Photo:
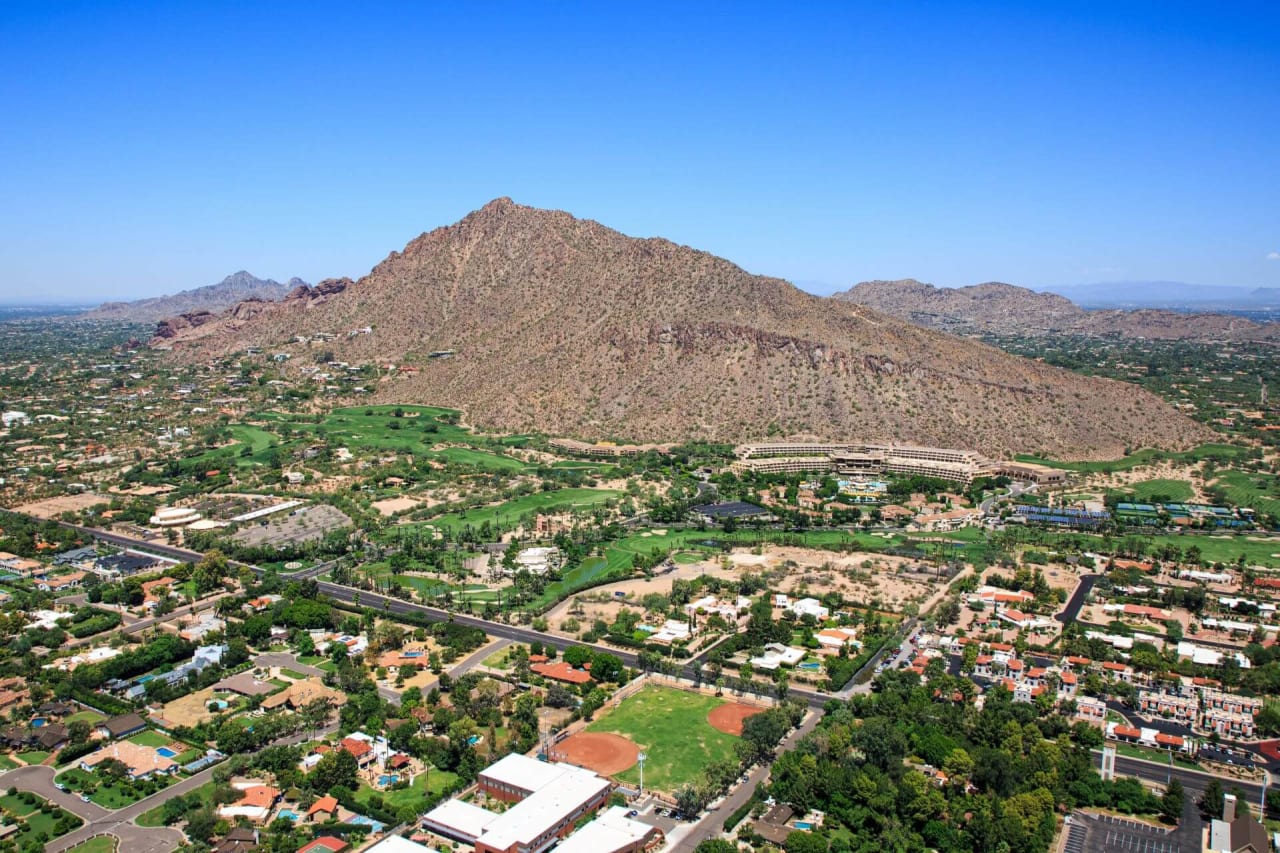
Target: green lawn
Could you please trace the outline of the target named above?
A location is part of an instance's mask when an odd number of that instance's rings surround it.
[[[103,715],[95,711],[89,710],[83,710],[65,718],[64,722],[68,724],[72,722],[83,721],[93,724],[100,722],[106,719]]]
[[[446,787],[456,782],[458,778],[456,774],[433,768],[429,772],[417,775],[408,788],[382,792],[362,783],[355,795],[356,800],[362,804],[367,803],[370,797],[376,794],[381,795],[385,807],[397,812],[405,806],[411,806],[418,812],[424,811],[429,796],[439,795]]]
[[[511,667],[509,658],[512,647],[508,646],[494,653],[483,660],[482,665],[494,669],[505,670]]]
[[[135,820],[139,826],[151,828],[163,826],[163,806],[161,805],[143,813]],[[216,784],[210,781],[194,789],[183,796],[188,797],[196,794],[205,804],[212,803]]]
[[[1125,538],[1136,538],[1146,545],[1148,553],[1167,545],[1184,551],[1193,545],[1199,548],[1203,559],[1210,562],[1234,563],[1242,553],[1249,564],[1280,568],[1280,540],[1270,539],[1256,539],[1254,534],[1214,534],[1154,535],[1150,536],[1134,533]],[[1034,542],[1053,548],[1057,542],[1064,541],[1078,546],[1085,550],[1110,552],[1123,540],[1105,539],[1097,535],[1074,533],[1058,533],[1046,531]]]
[[[24,802],[16,795],[6,795],[0,796],[0,806],[17,817],[23,817],[37,810],[37,806],[28,804]]]
[[[280,674],[296,680],[304,680],[308,677],[306,674],[282,667]]]
[[[4,770],[8,770],[17,768],[20,765],[7,754],[0,754],[0,769]]]
[[[1174,479],[1153,479],[1136,482],[1125,488],[1112,490],[1116,494],[1135,502],[1146,503],[1154,502],[1157,497],[1163,497],[1165,503],[1179,503],[1190,501],[1195,494],[1189,481]]]
[[[1280,517],[1280,477],[1264,474],[1254,474],[1238,471],[1222,471],[1217,476],[1218,485],[1223,487],[1230,502],[1234,505],[1253,509],[1260,514],[1272,514]]]
[[[128,738],[129,741],[143,746],[147,746],[155,748],[164,747],[173,742],[173,739],[153,730],[148,729],[138,733]]]
[[[79,792],[96,784],[96,789],[89,795],[92,802],[108,809],[115,810],[131,804],[149,795],[148,791],[143,789],[144,783],[133,784],[125,780],[114,781],[107,783],[94,774],[76,767],[64,771],[57,776],[57,781],[73,791]],[[156,780],[161,783],[172,781],[170,777],[160,776]]]
[[[658,790],[673,792],[684,784],[701,780],[703,767],[710,761],[734,757],[737,738],[714,729],[707,721],[707,715],[715,708],[726,703],[724,699],[662,687],[648,686],[588,726],[587,731],[618,733],[629,738],[648,754],[645,769],[645,784]],[[620,779],[635,784],[639,779],[638,766],[619,774]]]
[[[457,531],[469,526],[477,528],[486,521],[504,528],[510,528],[516,525],[523,516],[546,512],[588,508],[617,498],[624,493],[618,490],[575,488],[568,488],[526,495],[498,505],[448,513],[429,519],[425,523],[442,530]]]
[[[22,752],[17,755],[28,765],[36,765],[41,764],[49,757],[51,753],[44,751],[37,751]]]
[[[116,839],[112,836],[98,836],[68,849],[67,853],[115,853],[116,849]]]

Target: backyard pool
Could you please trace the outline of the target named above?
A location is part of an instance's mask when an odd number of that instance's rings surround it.
[[[482,740],[482,736],[478,735],[472,735],[468,737],[468,746],[474,746]]]
[[[423,656],[423,652],[419,650],[414,650],[412,651],[406,651],[402,653],[402,657],[409,658],[414,658]]]
[[[363,815],[355,815],[346,822],[354,825],[370,827],[374,832],[381,832],[385,826],[380,822]]]
[[[396,783],[399,779],[398,774],[381,774],[378,779],[379,786],[386,787]]]
[[[175,758],[179,753],[169,747],[161,747],[156,749],[157,754],[170,759]]]
[[[31,726],[37,728],[45,726],[47,721],[46,718],[38,718],[40,717],[31,719]]]
[[[284,818],[282,819],[287,819],[296,823],[299,819],[299,815],[291,809],[283,809],[277,813],[277,819]]]
[[[814,671],[821,669],[821,665],[816,662],[805,662],[798,665],[798,669]]]
[[[801,830],[812,830],[813,826],[811,822],[797,821],[794,825],[796,829]]]

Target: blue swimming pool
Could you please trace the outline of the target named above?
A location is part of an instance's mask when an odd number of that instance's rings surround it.
[[[385,826],[380,822],[363,815],[355,815],[346,822],[354,825],[365,826],[369,826],[374,832],[381,832]]]
[[[424,653],[418,649],[413,651],[407,651],[402,653],[402,657],[408,658],[412,658],[421,657]]]
[[[812,823],[802,821],[798,821],[794,824],[796,829],[803,830],[812,830]]]
[[[398,774],[381,774],[378,780],[380,786],[385,787],[396,783],[399,779]]]
[[[161,747],[156,749],[157,754],[167,758],[175,758],[179,753],[168,747]]]
[[[799,669],[816,671],[820,669],[821,665],[816,662],[806,662],[798,665]]]
[[[291,809],[283,809],[277,813],[277,819],[283,818],[295,822],[299,820],[299,815]]]
[[[46,718],[32,718],[31,723],[32,727],[38,728],[45,726],[47,721]]]
[[[471,735],[468,739],[468,745],[473,746],[480,742],[482,738],[480,735]]]

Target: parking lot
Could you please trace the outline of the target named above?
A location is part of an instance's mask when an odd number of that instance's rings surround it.
[[[1107,815],[1093,816],[1075,812],[1070,817],[1064,849],[1065,853],[1092,853],[1097,850],[1106,853],[1197,853],[1191,849],[1184,850],[1183,840],[1177,834],[1126,818]]]

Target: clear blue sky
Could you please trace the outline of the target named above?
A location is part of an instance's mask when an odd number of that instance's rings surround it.
[[[1030,286],[1140,278],[1280,287],[1280,3],[675,3],[83,3],[38,1],[0,4],[0,300],[136,297],[209,284],[242,267],[264,278],[357,276],[421,231],[452,222],[496,196],[570,211],[638,236],[660,235],[727,257],[750,271],[843,287],[870,278],[915,277],[949,286],[997,279]]]

